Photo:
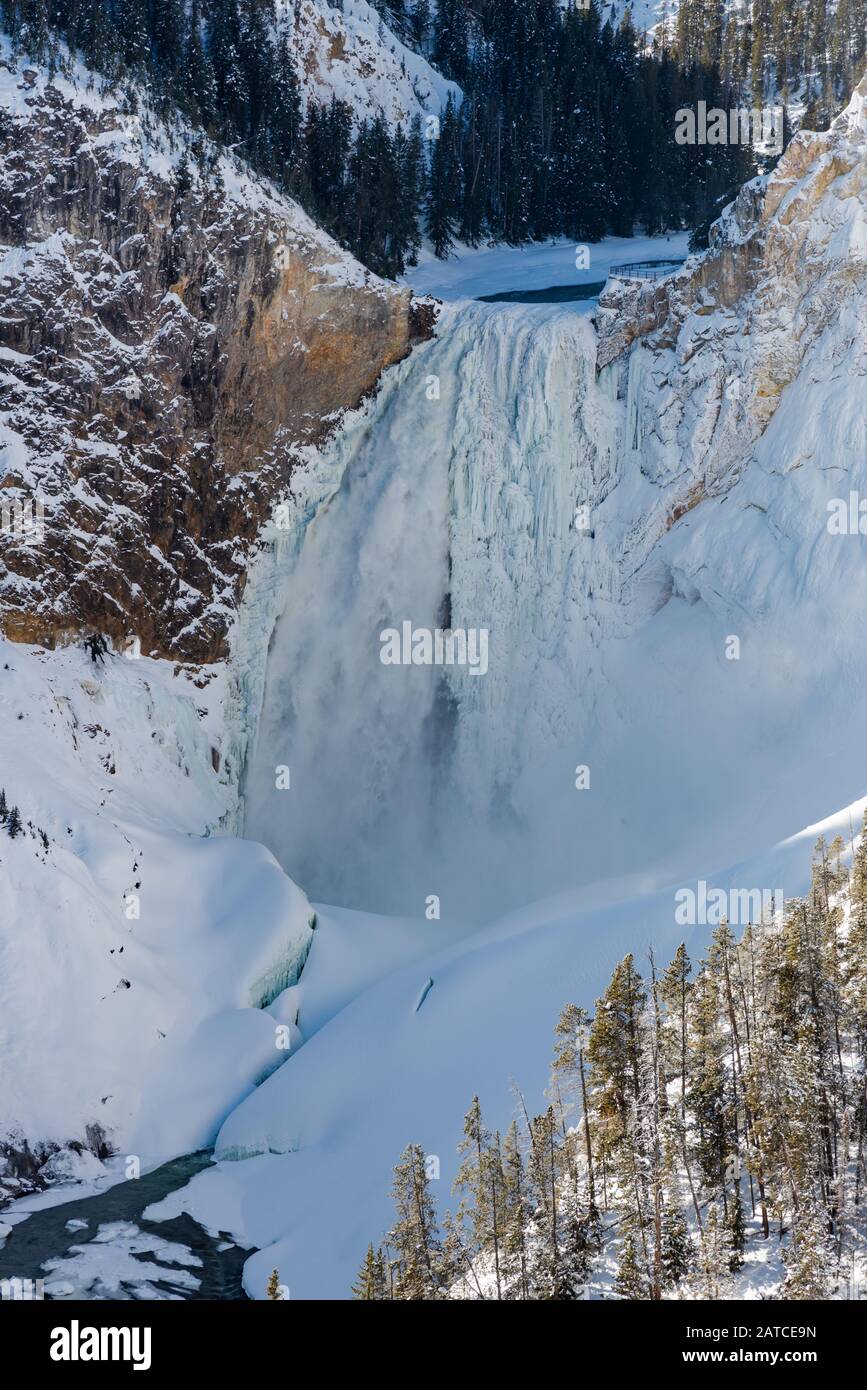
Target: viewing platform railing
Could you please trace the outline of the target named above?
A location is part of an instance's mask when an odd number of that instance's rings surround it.
[[[655,281],[672,274],[684,264],[684,260],[658,260],[615,264],[610,267],[609,276],[613,278],[628,280],[640,280]]]

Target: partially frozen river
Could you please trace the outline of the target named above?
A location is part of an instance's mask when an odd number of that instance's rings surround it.
[[[0,1247],[0,1282],[0,1297],[44,1297],[48,1299],[179,1299],[244,1300],[241,1282],[242,1266],[249,1253],[221,1234],[213,1235],[186,1213],[166,1221],[152,1221],[143,1215],[149,1207],[184,1185],[212,1162],[208,1151],[175,1158],[138,1178],[121,1182],[99,1193],[48,1206],[39,1206],[15,1225]],[[15,1203],[0,1213],[0,1221],[14,1219],[18,1214]]]

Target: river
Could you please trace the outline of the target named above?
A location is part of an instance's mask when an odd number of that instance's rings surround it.
[[[136,1179],[126,1180],[96,1194],[37,1209],[17,1224],[0,1247],[0,1281],[24,1281],[25,1296],[32,1280],[32,1296],[39,1296],[41,1279],[46,1299],[81,1298],[140,1298],[232,1300],[245,1299],[241,1281],[243,1264],[250,1252],[236,1245],[228,1235],[213,1236],[187,1213],[161,1223],[147,1219],[143,1213],[212,1163],[209,1150],[174,1158]],[[20,1205],[15,1203],[0,1213],[0,1219],[14,1217]],[[3,1297],[16,1297],[16,1286],[3,1285]]]

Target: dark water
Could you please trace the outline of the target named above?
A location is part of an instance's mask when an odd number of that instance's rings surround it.
[[[543,289],[503,291],[477,297],[482,302],[543,303],[562,303],[584,301],[597,298],[607,282],[601,281],[587,284],[556,286]],[[675,269],[684,263],[683,259],[660,258],[631,263],[638,271],[637,278],[654,279]]]
[[[177,1157],[137,1179],[122,1182],[101,1193],[37,1211],[15,1226],[0,1249],[0,1279],[66,1279],[65,1274],[50,1275],[43,1267],[46,1260],[67,1256],[71,1246],[87,1246],[96,1236],[101,1225],[117,1222],[131,1222],[143,1233],[183,1245],[202,1261],[201,1266],[179,1266],[200,1281],[197,1289],[184,1289],[159,1277],[156,1266],[148,1254],[134,1256],[142,1265],[142,1278],[161,1291],[185,1299],[237,1300],[246,1299],[241,1283],[243,1265],[250,1252],[235,1245],[220,1252],[221,1239],[215,1239],[187,1213],[168,1221],[155,1222],[143,1219],[141,1212],[183,1185],[212,1162],[209,1151]],[[74,1218],[88,1221],[86,1229],[68,1231],[65,1224]],[[163,1269],[173,1267],[164,1254],[157,1252],[153,1257]],[[0,1212],[0,1221],[15,1210],[14,1204]],[[130,1283],[126,1296],[135,1296],[135,1285]]]
[[[499,292],[478,297],[480,301],[487,302],[538,303],[560,303],[584,301],[598,297],[606,281],[589,284],[558,286],[536,290],[518,290]]]

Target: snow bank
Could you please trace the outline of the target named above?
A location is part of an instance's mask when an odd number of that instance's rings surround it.
[[[211,749],[218,745],[222,676],[197,684],[165,663],[108,656],[103,666],[72,647],[52,654],[3,641],[0,646],[0,777],[9,805],[19,806],[25,833],[13,839],[0,829],[0,1135],[23,1136],[31,1143],[83,1138],[88,1124],[102,1125],[112,1142],[142,1154],[165,1156],[209,1143],[227,1109],[286,1055],[275,1043],[276,1020],[256,1010],[266,980],[280,981],[309,945],[311,908],[264,847],[210,833],[234,798],[212,768]]]

